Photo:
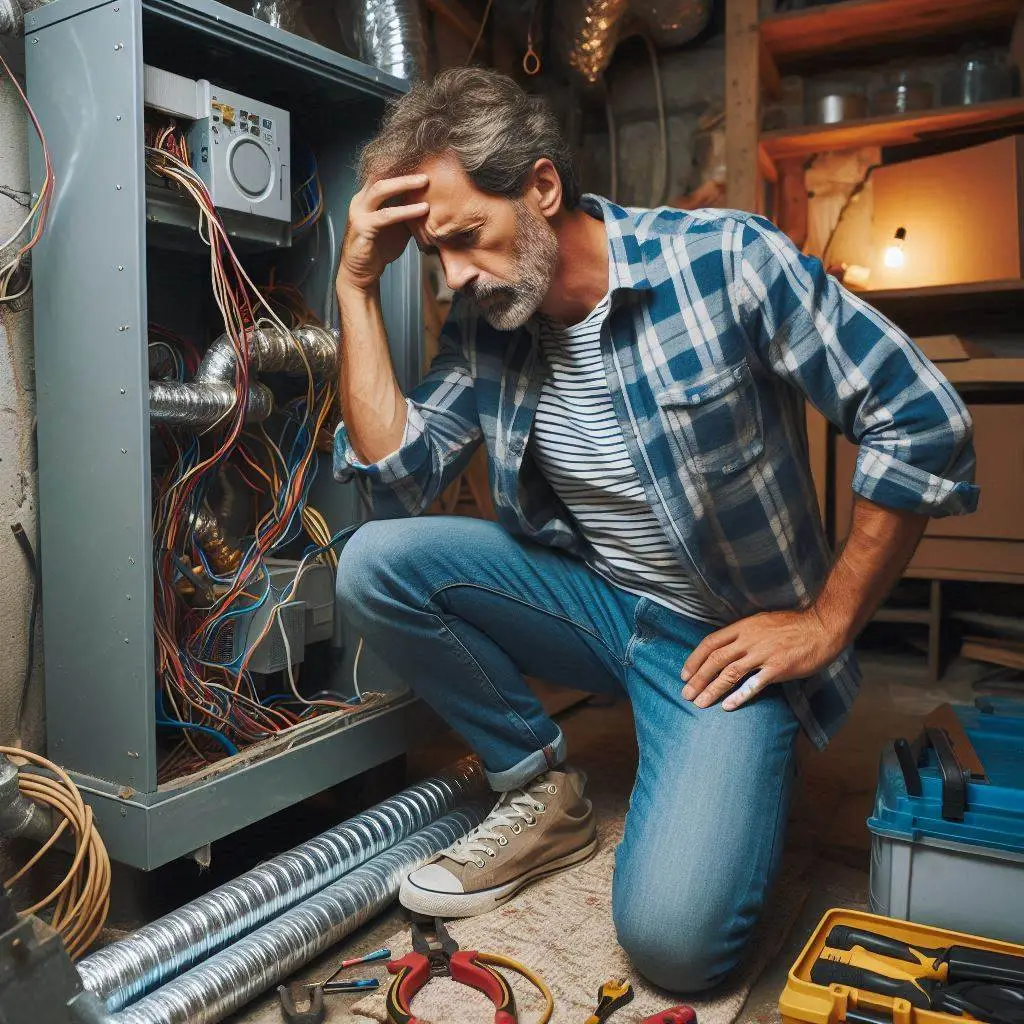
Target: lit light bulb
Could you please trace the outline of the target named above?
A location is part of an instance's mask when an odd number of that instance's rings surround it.
[[[885,249],[883,256],[883,261],[885,266],[890,269],[900,269],[904,267],[906,259],[904,248],[904,244],[906,237],[906,229],[900,226],[895,233],[894,238],[894,242]]]

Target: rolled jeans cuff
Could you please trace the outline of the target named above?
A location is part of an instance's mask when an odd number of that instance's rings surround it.
[[[501,772],[485,772],[492,790],[501,793],[521,788],[546,771],[563,764],[566,758],[566,741],[563,733],[558,729],[556,737],[553,741],[542,749],[535,751],[511,767]]]

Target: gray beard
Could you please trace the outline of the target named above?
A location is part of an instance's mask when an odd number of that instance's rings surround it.
[[[475,287],[470,296],[479,306],[482,317],[497,330],[512,331],[522,327],[539,308],[549,289],[556,269],[558,252],[557,239],[554,231],[545,219],[536,217],[528,210],[524,201],[518,199],[515,203],[515,233],[513,241],[514,281],[508,284]]]

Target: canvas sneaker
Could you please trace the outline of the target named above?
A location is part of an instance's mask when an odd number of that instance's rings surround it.
[[[598,848],[592,804],[582,796],[587,777],[576,769],[566,768],[545,772],[523,788],[504,793],[484,821],[468,835],[413,872],[403,881],[399,896],[402,905],[417,914],[448,918],[476,916],[500,906],[532,881],[588,859]]]

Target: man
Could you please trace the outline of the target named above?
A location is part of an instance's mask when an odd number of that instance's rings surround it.
[[[479,752],[500,799],[481,828],[406,880],[401,900],[417,912],[461,917],[494,908],[535,878],[587,858],[595,848],[594,822],[582,775],[568,766],[565,738],[525,685],[524,675],[631,700],[639,749],[639,770],[617,859],[611,904],[618,937],[639,972],[670,991],[697,991],[718,982],[740,959],[779,859],[800,727],[822,748],[844,719],[859,685],[851,643],[903,571],[929,517],[969,512],[976,506],[970,417],[954,391],[906,337],[759,217],[728,211],[628,211],[579,190],[571,153],[547,107],[495,72],[469,68],[447,71],[397,102],[361,160],[362,189],[352,201],[337,283],[342,325],[340,383],[343,423],[336,436],[336,474],[371,484],[377,515],[417,516],[445,489],[480,443],[486,444],[499,523],[437,517],[369,522],[354,536],[340,559],[339,597],[365,642]],[[435,362],[407,400],[392,374],[377,282],[411,237],[424,252],[437,252],[456,297]],[[834,560],[823,534],[805,450],[805,397],[860,446],[851,532]]]

